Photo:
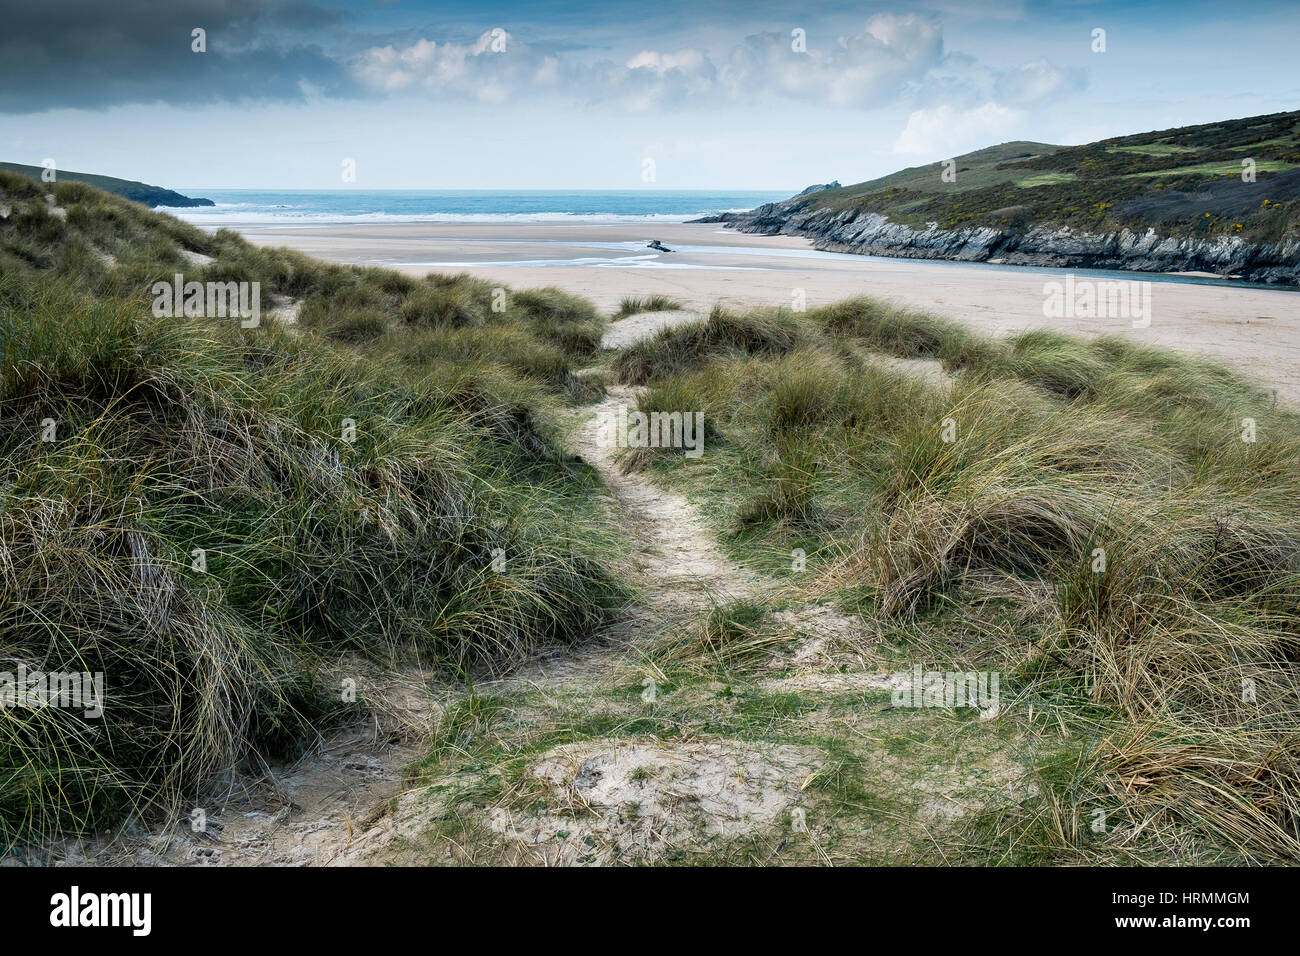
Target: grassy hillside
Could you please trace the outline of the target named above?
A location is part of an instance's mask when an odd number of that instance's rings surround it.
[[[948,184],[940,178],[945,166],[939,163],[907,168],[870,181],[839,188],[837,201],[868,196],[883,190],[902,189],[918,192],[940,192],[967,191],[988,186],[1015,183],[1021,174],[1005,166],[1049,155],[1066,147],[1027,141],[1014,141],[978,150],[955,158],[955,180]]]
[[[109,193],[152,207],[158,206],[179,207],[208,206],[214,205],[211,200],[185,196],[172,190],[140,182],[93,174],[56,170],[56,177],[59,181],[82,182]],[[44,168],[20,164],[0,162],[0,170],[17,173],[40,181]]]
[[[1227,234],[1268,243],[1300,236],[1300,111],[1124,136],[1072,148],[1027,142],[1008,143],[955,157],[956,181],[944,182],[942,162],[904,170],[876,180],[819,192],[810,197],[812,205],[876,212],[915,228],[934,221],[946,229],[974,225],[1016,229],[1037,225],[1069,226],[1096,232],[1159,225],[1162,234],[1203,237]],[[1242,183],[1242,159],[1254,159],[1257,181]]]
[[[81,183],[59,182],[51,192],[28,178],[0,172],[0,199],[11,209],[0,225],[0,561],[0,670],[104,672],[107,703],[99,720],[67,708],[0,708],[0,845],[45,833],[83,831],[190,795],[203,783],[256,757],[297,752],[323,728],[358,708],[341,691],[340,677],[413,659],[453,674],[500,667],[543,642],[583,640],[622,600],[623,590],[604,566],[611,551],[590,501],[591,472],[554,446],[545,409],[582,389],[569,370],[594,350],[603,323],[590,306],[555,291],[508,295],[502,312],[491,311],[492,288],[466,278],[408,279],[391,272],[328,266],[284,250],[258,250],[228,231],[212,236]],[[247,330],[236,319],[154,318],[150,286],[179,272],[197,281],[260,281],[263,305],[301,303],[299,324],[272,313]]]

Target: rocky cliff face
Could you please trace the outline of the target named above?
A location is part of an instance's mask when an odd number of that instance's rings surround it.
[[[854,210],[835,211],[802,194],[792,199],[768,204],[746,213],[725,214],[702,221],[723,222],[743,232],[806,236],[821,250],[898,257],[991,262],[1019,265],[1113,269],[1147,272],[1202,271],[1258,282],[1300,285],[1300,243],[1254,244],[1233,236],[1208,239],[1161,236],[1155,229],[1092,234],[1064,228],[1037,226],[1010,230],[979,226],[947,230],[934,225],[920,230],[892,222],[881,214]]]

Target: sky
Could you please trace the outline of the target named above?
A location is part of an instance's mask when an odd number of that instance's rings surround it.
[[[1072,144],[1117,135],[1300,108],[1300,71],[1295,68],[1300,6],[1296,1],[1064,2],[946,0],[930,3],[789,3],[764,0],[570,0],[418,2],[414,0],[160,0],[0,0],[0,160],[117,176],[174,188],[427,189],[798,189],[836,179],[847,184],[1013,139]]]

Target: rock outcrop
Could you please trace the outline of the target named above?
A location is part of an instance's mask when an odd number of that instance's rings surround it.
[[[807,236],[818,250],[896,257],[1003,263],[1017,265],[1128,270],[1140,272],[1207,272],[1254,282],[1300,285],[1300,242],[1259,243],[1228,236],[1200,238],[1163,235],[1154,227],[1141,231],[1125,229],[1114,232],[1094,233],[1040,224],[1005,229],[978,225],[945,230],[933,222],[920,229],[894,222],[881,214],[852,208],[840,209],[818,203],[816,193],[805,192],[791,199],[764,205],[748,212],[723,214],[699,221],[725,223],[740,231],[769,235]]]

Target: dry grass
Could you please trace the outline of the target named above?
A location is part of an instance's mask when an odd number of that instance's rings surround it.
[[[0,544],[0,670],[103,672],[107,699],[102,719],[69,708],[0,708],[0,845],[106,826],[133,814],[171,808],[248,761],[301,752],[331,723],[357,712],[330,676],[349,654],[388,663],[409,659],[450,674],[498,670],[543,643],[580,640],[598,628],[624,596],[603,563],[612,545],[588,498],[593,477],[554,446],[544,412],[568,385],[570,351],[549,341],[600,324],[591,306],[545,292],[522,296],[504,313],[490,312],[490,291],[458,276],[418,282],[393,273],[328,266],[279,250],[257,250],[227,232],[212,237],[76,183],[56,188],[67,221],[47,216],[41,187],[6,175],[0,188],[18,211],[0,225],[0,420]],[[148,286],[175,271],[197,279],[260,281],[263,293],[304,298],[302,322],[291,331],[266,314],[258,329],[220,318],[156,318]],[[189,264],[185,249],[215,257],[202,267]],[[88,248],[110,251],[114,260],[77,253]]]
[[[990,341],[944,321],[870,300],[856,300],[796,317],[759,316],[676,330],[624,351],[614,362],[623,380],[671,390],[706,408],[719,434],[701,465],[659,455],[657,469],[702,468],[739,541],[758,557],[804,548],[811,558],[802,591],[861,609],[871,631],[896,635],[912,659],[965,661],[1002,672],[1004,693],[1016,700],[1010,719],[1026,719],[1029,709],[1064,735],[1060,757],[1043,757],[1037,795],[998,813],[982,843],[1016,847],[1013,858],[1033,862],[1069,859],[1300,860],[1300,506],[1300,418],[1219,366],[1116,339],[1079,340],[1043,332]],[[862,349],[907,357],[936,357],[958,374],[951,389],[861,360]],[[1087,824],[1096,808],[1107,811],[1110,827],[1099,837]],[[1244,418],[1255,422],[1256,441],[1242,441]]]

